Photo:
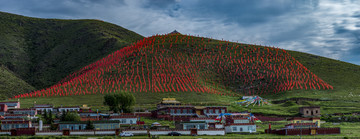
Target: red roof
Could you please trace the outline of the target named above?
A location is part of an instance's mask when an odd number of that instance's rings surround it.
[[[32,122],[30,121],[2,121],[1,124],[24,124],[25,123],[29,124]]]
[[[290,123],[292,124],[288,124],[284,126],[289,126],[293,125],[293,126],[306,125],[317,125],[314,123]]]

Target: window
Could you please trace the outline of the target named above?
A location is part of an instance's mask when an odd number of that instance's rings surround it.
[[[189,113],[193,113],[193,110],[191,109],[190,108]]]
[[[207,113],[207,111],[208,110],[204,109],[204,113]]]
[[[218,114],[219,113],[219,109],[215,109],[215,113]]]
[[[243,128],[240,128],[240,131],[243,131]]]
[[[130,124],[133,124],[133,122],[134,121],[130,120]]]
[[[221,109],[221,113],[225,113],[225,109]]]
[[[309,114],[309,111],[306,111],[306,114]]]
[[[318,110],[316,110],[316,113],[318,113]]]
[[[177,113],[180,114],[181,113],[181,109],[177,109]]]
[[[187,113],[187,109],[185,109],[184,108],[183,113]]]
[[[122,119],[121,122],[122,123],[126,123],[126,119]]]
[[[174,109],[171,109],[170,112],[172,115],[174,113]]]
[[[233,131],[237,131],[237,127],[232,127]]]

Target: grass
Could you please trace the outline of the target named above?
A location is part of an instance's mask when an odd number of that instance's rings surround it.
[[[143,38],[142,36],[119,26],[98,20],[73,20],[45,19],[33,18],[0,12],[0,64],[9,69],[14,76],[18,77],[17,81],[12,79],[7,88],[2,89],[0,93],[8,97],[12,96],[16,94],[29,92],[29,88],[13,90],[11,88],[17,87],[17,82],[24,82],[37,89],[48,87],[56,83],[71,73],[123,47]]]

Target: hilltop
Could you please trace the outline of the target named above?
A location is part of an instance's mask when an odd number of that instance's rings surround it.
[[[29,90],[46,88],[58,82],[71,73],[113,52],[138,40],[143,38],[142,36],[119,26],[98,20],[71,20],[49,19],[44,19],[34,18],[0,12],[0,64],[7,68],[12,76],[17,78],[13,83],[7,84],[9,86],[1,91],[0,93],[9,97],[21,93],[29,92]],[[27,84],[19,89],[12,90],[11,88],[16,88],[19,84],[14,82],[20,82]]]

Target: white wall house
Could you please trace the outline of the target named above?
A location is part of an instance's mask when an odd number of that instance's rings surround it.
[[[120,121],[120,124],[137,124],[138,118],[135,116],[123,116],[119,115],[121,116],[110,116],[109,120],[116,120]]]
[[[256,125],[253,123],[233,123],[235,124],[230,124],[225,126],[225,132],[228,133],[235,133],[246,132],[253,133],[251,132],[256,132]]]

